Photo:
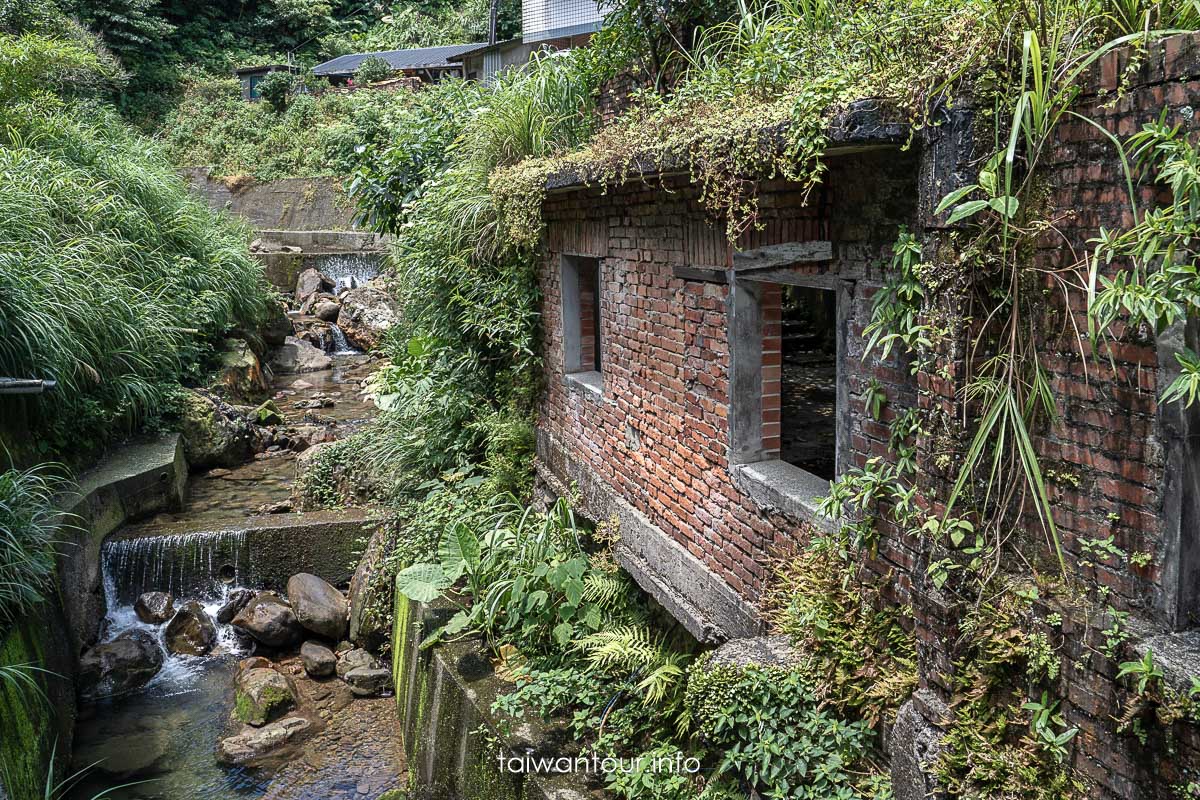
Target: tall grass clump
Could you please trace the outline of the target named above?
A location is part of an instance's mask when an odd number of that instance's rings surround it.
[[[10,469],[0,473],[0,639],[15,622],[31,612],[40,603],[53,580],[55,572],[54,541],[60,516],[53,502],[63,480],[63,472],[53,465],[45,464],[38,467],[24,470]],[[11,666],[0,666],[0,682],[28,680],[20,671]]]
[[[35,399],[29,425],[40,452],[76,456],[130,429],[156,411],[165,392],[183,378],[197,374],[215,342],[231,329],[254,330],[266,314],[268,296],[260,270],[247,253],[245,228],[220,218],[192,196],[153,144],[134,133],[103,105],[41,94],[6,105],[0,113],[0,271],[0,375],[58,380],[58,389]]]
[[[580,78],[575,58],[556,56],[537,59],[525,70],[506,72],[468,116],[448,154],[444,170],[422,184],[417,201],[391,214],[391,228],[398,232],[394,294],[403,302],[403,323],[390,342],[393,365],[378,376],[377,385],[386,408],[365,444],[365,456],[377,473],[392,475],[402,489],[449,470],[478,468],[492,479],[494,491],[523,491],[532,445],[532,408],[538,373],[539,297],[531,249],[512,239],[505,226],[504,209],[495,202],[491,180],[494,170],[533,156],[551,156],[579,145],[590,132],[591,88]],[[370,201],[369,183],[364,181],[361,197]]]

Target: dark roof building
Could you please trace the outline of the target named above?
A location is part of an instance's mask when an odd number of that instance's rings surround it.
[[[447,60],[453,56],[485,46],[484,42],[441,46],[351,54],[345,55],[320,64],[313,69],[314,74],[335,80],[352,78],[363,62],[372,57],[383,59],[396,71],[433,80],[447,72],[462,75],[462,65]]]
[[[261,99],[258,86],[265,77],[271,73],[278,71],[296,73],[300,71],[296,66],[285,64],[268,64],[241,68],[233,71],[241,84],[243,100],[254,101]]]

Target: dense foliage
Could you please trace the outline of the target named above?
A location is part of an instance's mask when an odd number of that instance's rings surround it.
[[[94,86],[101,60],[79,41],[26,34],[0,33],[0,48],[11,54],[0,63],[0,86],[9,98],[0,108],[0,265],[0,375],[58,380],[58,390],[36,397],[26,408],[25,428],[42,454],[65,453],[78,460],[92,448],[130,431],[158,409],[164,394],[181,379],[198,374],[214,343],[232,329],[253,332],[266,311],[268,300],[260,270],[246,253],[246,231],[238,225],[219,219],[187,190],[155,146],[129,129],[113,112],[96,101],[78,98],[79,89]],[[65,83],[62,97],[43,92],[28,66],[46,60],[71,66],[82,78]]]

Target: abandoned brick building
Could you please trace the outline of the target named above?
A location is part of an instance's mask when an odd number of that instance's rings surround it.
[[[834,475],[887,451],[889,417],[908,407],[939,408],[962,417],[965,330],[943,347],[933,367],[910,374],[908,363],[863,356],[865,324],[901,225],[915,234],[930,259],[954,232],[934,210],[944,194],[975,178],[981,151],[970,111],[957,110],[911,137],[905,126],[887,123],[870,103],[860,103],[834,117],[823,183],[806,198],[798,185],[775,179],[760,185],[760,226],[730,246],[723,225],[707,219],[685,165],[667,165],[604,191],[576,172],[551,176],[543,211],[548,228],[541,270],[547,382],[537,424],[539,475],[552,491],[577,490],[582,512],[596,520],[618,518],[622,566],[700,640],[715,642],[762,632],[758,608],[769,556],[835,527],[816,505]],[[1172,378],[1185,330],[1115,347],[1113,368],[1083,361],[1076,342],[1045,341],[1062,417],[1037,437],[1042,461],[1071,479],[1053,484],[1056,517],[1070,569],[1079,569],[1081,539],[1112,537],[1126,551],[1153,554],[1146,564],[1090,566],[1114,608],[1130,613],[1131,653],[1150,646],[1169,672],[1200,661],[1200,571],[1198,469],[1193,413],[1156,399]],[[1096,653],[1098,629],[1068,619],[1052,635],[1062,643],[1065,716],[1079,730],[1072,764],[1105,798],[1164,797],[1195,776],[1200,759],[1195,728],[1181,729],[1173,756],[1117,732],[1117,660]],[[897,797],[925,797],[929,752],[949,693],[960,608],[928,579],[930,548],[918,537],[885,530],[866,568],[887,579],[889,602],[911,605],[921,688],[901,710],[889,751]],[[1048,179],[1051,206],[1073,214],[1057,217],[1064,238],[1047,239],[1038,263],[1063,267],[1078,259],[1100,228],[1128,224],[1128,205],[1116,153],[1104,134],[1080,119],[1060,127]],[[1167,109],[1169,120],[1198,129],[1191,110],[1200,100],[1200,39],[1182,35],[1153,46],[1120,95],[1115,93],[1131,54],[1112,52],[1094,67],[1075,109],[1125,137]],[[917,445],[919,491],[931,508],[945,501],[947,486],[936,441],[924,436]],[[885,390],[889,402],[879,422],[865,407],[868,384]],[[1080,330],[1086,330],[1086,297],[1069,302]]]

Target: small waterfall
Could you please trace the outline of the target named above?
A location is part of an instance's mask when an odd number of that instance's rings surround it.
[[[335,283],[336,291],[360,287],[379,274],[379,266],[382,255],[377,252],[334,254],[325,257],[320,270]]]
[[[105,598],[110,612],[124,606],[130,606],[143,592],[154,591],[169,592],[180,598],[210,601],[221,598],[230,584],[237,585],[246,572],[248,553],[244,531],[231,530],[133,538],[106,542],[101,551]]]
[[[343,331],[336,324],[332,324],[328,327],[331,339],[331,347],[325,349],[333,355],[348,355],[362,352],[352,346],[347,339]]]

